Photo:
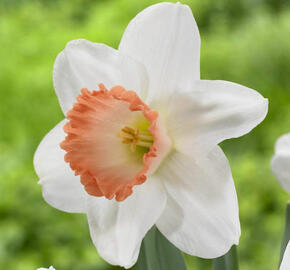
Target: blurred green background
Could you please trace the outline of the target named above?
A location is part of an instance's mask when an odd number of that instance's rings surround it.
[[[29,270],[42,266],[52,265],[58,270],[80,270],[113,269],[99,257],[89,237],[86,216],[63,213],[47,205],[42,198],[41,191],[32,163],[33,154],[42,137],[63,118],[52,84],[52,70],[54,59],[69,40],[83,38],[117,47],[123,32],[130,19],[147,6],[158,1],[133,0],[25,0],[0,0],[0,213],[0,269]],[[220,79],[233,81],[258,90],[262,94],[270,100],[269,113],[265,121],[249,134],[241,138],[224,142],[222,146],[230,160],[239,198],[242,233],[239,248],[240,265],[242,270],[268,270],[277,268],[284,222],[284,211],[286,202],[289,197],[277,183],[270,170],[269,165],[274,143],[278,136],[290,130],[290,0],[184,0],[192,9],[200,29],[202,41],[201,62],[202,79]],[[190,269],[210,269],[211,261],[185,256]]]

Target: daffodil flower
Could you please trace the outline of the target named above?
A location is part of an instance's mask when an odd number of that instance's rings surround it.
[[[272,170],[275,175],[279,181],[281,185],[286,191],[290,193],[290,140],[290,133],[282,136],[277,140],[275,147],[275,153],[272,159]]]
[[[290,240],[288,243],[285,251],[283,257],[279,270],[289,270],[290,268]]]
[[[225,254],[233,244],[237,244],[240,236],[240,228],[237,197],[228,161],[218,144],[224,140],[246,134],[263,120],[267,112],[268,102],[257,92],[241,85],[224,81],[209,81],[200,79],[200,38],[197,26],[189,7],[181,4],[161,3],[152,6],[139,13],[129,24],[117,49],[83,40],[70,41],[56,59],[53,72],[55,89],[61,107],[66,118],[47,134],[36,151],[34,165],[42,186],[44,199],[52,206],[63,211],[87,214],[91,237],[100,255],[111,264],[131,267],[137,260],[142,239],[152,226],[156,225],[162,234],[183,252],[205,258],[213,258]]]

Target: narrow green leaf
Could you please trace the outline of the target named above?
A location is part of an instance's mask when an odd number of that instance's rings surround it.
[[[155,240],[156,238],[156,230],[157,230],[154,226],[146,235],[142,242],[140,253],[138,258],[137,265],[136,263],[137,270],[153,270],[158,269],[159,264],[158,262],[158,258],[156,252]]]
[[[239,268],[237,251],[237,247],[234,245],[226,254],[220,257],[213,260],[213,266],[214,270],[238,270]]]
[[[285,225],[283,238],[282,243],[280,257],[279,267],[280,265],[282,260],[287,244],[290,239],[290,202],[288,202],[286,206],[285,221]]]
[[[156,229],[156,241],[157,253],[159,257],[159,264],[160,268],[158,269],[175,270],[186,270],[186,267],[184,259],[179,249],[177,248],[172,244]]]
[[[180,251],[173,245],[158,231],[156,227],[153,227],[147,234],[142,243],[140,252],[136,267],[137,270],[186,270],[185,262],[182,255]]]

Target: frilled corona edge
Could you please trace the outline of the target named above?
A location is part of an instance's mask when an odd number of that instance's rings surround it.
[[[126,90],[121,86],[115,86],[109,92],[103,84],[99,84],[99,90],[90,91],[84,88],[77,97],[77,102],[67,114],[68,122],[64,125],[64,130],[67,134],[66,139],[59,145],[67,152],[65,155],[65,161],[69,163],[71,168],[75,171],[75,175],[80,175],[82,183],[89,194],[95,196],[104,196],[109,199],[116,198],[117,201],[122,201],[132,194],[134,185],[139,185],[146,181],[146,174],[149,169],[153,159],[157,156],[157,126],[158,113],[150,109],[138,96],[135,92]],[[141,112],[150,123],[148,130],[152,135],[153,141],[147,152],[143,156],[142,160],[143,162],[141,169],[139,165],[129,166],[121,163],[117,164],[113,156],[118,155],[117,150],[123,151],[124,146],[116,135],[119,126],[124,122],[131,120],[130,112]],[[121,149],[114,148],[117,139]]]

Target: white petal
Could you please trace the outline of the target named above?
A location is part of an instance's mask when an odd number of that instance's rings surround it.
[[[74,176],[74,174],[67,163],[65,163],[64,158],[65,151],[62,150],[59,145],[64,139],[65,135],[63,128],[65,121],[64,119],[46,135],[38,147],[34,156],[34,164],[35,170],[40,180],[39,182],[42,186],[43,197],[47,203],[60,210],[68,212],[83,213],[86,209],[86,201],[88,196],[80,182],[79,176]]]
[[[194,83],[191,88],[191,91],[184,91],[184,93],[173,97],[169,103],[168,114],[168,129],[169,135],[173,140],[176,148],[181,151],[187,153],[193,153],[197,154],[203,151],[207,152],[219,143],[227,139],[241,136],[249,132],[263,120],[267,114],[268,104],[268,100],[264,98],[256,91],[234,83],[223,81],[211,81],[201,80]]]
[[[280,183],[283,188],[290,193],[290,133],[285,135],[284,135],[277,140],[275,148],[275,154],[272,159],[272,169],[273,171]]]
[[[114,265],[118,265],[128,268],[135,264],[138,257],[141,242],[146,233],[155,223],[164,209],[166,202],[166,194],[160,182],[157,182],[152,178],[147,180],[144,184],[135,187],[132,195],[122,202],[111,201],[104,198],[90,197],[88,201],[88,218],[91,236],[94,243],[100,255],[109,263]]]
[[[279,270],[289,270],[290,268],[290,240],[287,245],[286,249],[283,256],[283,259],[280,266]]]
[[[68,43],[65,48],[57,57],[54,66],[53,76],[54,80],[54,86],[61,106],[64,113],[71,108],[77,96],[82,88],[88,88],[89,90],[98,89],[98,84],[103,83],[108,89],[116,85],[121,85],[129,90],[133,90],[143,97],[147,87],[147,75],[144,67],[129,57],[123,55],[118,51],[103,44],[92,43],[86,40],[75,40]]]
[[[162,98],[164,94],[168,95],[170,91],[174,91],[176,83],[186,86],[193,80],[200,79],[200,38],[197,26],[191,11],[189,7],[179,3],[175,4],[171,3],[159,3],[144,10],[135,17],[129,24],[124,34],[119,47],[120,51],[131,56],[145,65],[149,78],[149,95],[146,101],[149,103],[153,100]]]
[[[163,180],[168,193],[167,205],[163,214],[157,222],[157,227],[173,244],[186,253],[205,258],[212,258],[220,256],[226,253],[233,244],[238,244],[240,233],[240,226],[238,212],[238,205],[236,193],[228,161],[220,148],[217,146],[205,157],[192,157],[176,152],[171,154],[166,161],[166,165],[162,166],[157,176]]]

